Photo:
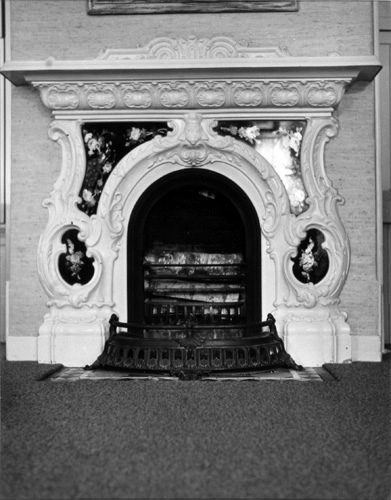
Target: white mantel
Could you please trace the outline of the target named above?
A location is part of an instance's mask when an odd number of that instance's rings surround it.
[[[187,39],[157,38],[144,47],[126,50],[106,50],[96,60],[58,61],[54,59],[32,62],[15,61],[6,63],[0,71],[16,85],[31,85],[39,90],[43,102],[53,113],[49,135],[62,146],[63,160],[60,176],[44,206],[49,207],[49,220],[40,240],[38,254],[39,278],[49,298],[49,310],[40,329],[38,340],[38,359],[42,362],[59,362],[69,366],[91,364],[101,352],[108,333],[108,320],[113,312],[121,318],[126,317],[126,228],[134,205],[145,190],[168,173],[188,168],[203,168],[226,175],[247,193],[258,214],[264,247],[263,272],[268,281],[268,295],[262,309],[273,313],[288,351],[297,362],[306,366],[318,366],[328,362],[343,362],[351,360],[351,336],[346,314],[340,310],[339,297],[349,270],[350,252],[348,239],[338,213],[338,205],[344,201],[329,179],[324,162],[324,146],[339,131],[334,112],[348,87],[358,80],[371,81],[381,68],[376,57],[343,57],[336,55],[320,58],[293,57],[281,49],[245,47],[226,37],[199,40],[191,36]],[[81,122],[133,121],[168,121],[173,130],[165,138],[158,137],[138,147],[121,160],[105,185],[96,215],[89,217],[76,207],[84,176],[86,161],[80,126]],[[258,153],[233,138],[218,136],[212,128],[216,120],[306,120],[307,124],[301,151],[302,177],[309,197],[309,209],[296,217],[290,212],[287,194],[281,181],[270,163]],[[318,228],[325,236],[324,246],[330,257],[330,268],[325,278],[317,285],[300,283],[293,277],[291,259],[308,228]],[[77,227],[90,255],[95,259],[95,275],[87,285],[67,285],[58,272],[58,256],[65,250],[60,237],[71,227]],[[374,336],[371,351],[381,353],[380,340]]]

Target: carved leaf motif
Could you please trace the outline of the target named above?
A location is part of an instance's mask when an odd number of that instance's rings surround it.
[[[181,148],[180,153],[181,159],[186,163],[193,166],[198,166],[204,163],[209,154],[209,150],[202,144],[194,147],[185,147]]]

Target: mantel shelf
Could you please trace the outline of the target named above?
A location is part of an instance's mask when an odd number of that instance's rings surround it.
[[[329,56],[327,57],[265,57],[213,59],[185,59],[131,60],[127,59],[61,60],[50,58],[44,61],[9,61],[2,66],[1,73],[15,85],[19,86],[37,82],[57,83],[66,82],[114,82],[146,80],[221,79],[227,80],[236,79],[253,79],[287,81],[294,79],[336,79],[343,78],[352,80],[371,81],[381,69],[381,64],[375,56],[357,57]]]

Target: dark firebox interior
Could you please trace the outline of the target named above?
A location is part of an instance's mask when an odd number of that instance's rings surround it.
[[[187,171],[168,175],[147,190],[136,205],[130,222],[128,236],[128,322],[151,326],[188,325],[237,325],[261,320],[260,271],[260,232],[258,218],[248,197],[230,180],[218,174],[199,171]],[[226,330],[225,335],[231,333],[236,330]]]

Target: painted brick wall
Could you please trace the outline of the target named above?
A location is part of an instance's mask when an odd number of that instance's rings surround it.
[[[156,36],[187,37],[191,34],[201,38],[225,35],[254,46],[286,46],[293,56],[324,56],[337,52],[341,55],[368,55],[373,54],[372,1],[338,2],[312,1],[300,2],[299,13],[211,14],[140,16],[87,16],[87,0],[11,0],[11,51],[13,60],[42,60],[54,55],[57,59],[84,59],[95,58],[101,49],[134,47],[145,44]],[[38,94],[31,88],[14,88],[12,95],[12,188],[11,233],[11,276],[10,299],[11,335],[35,335],[45,313],[46,297],[38,281],[36,267],[36,254],[39,237],[46,223],[47,213],[40,203],[50,192],[59,173],[61,160],[60,148],[47,138],[47,128],[50,121],[50,113],[41,103]],[[329,175],[347,203],[339,210],[351,241],[352,259],[349,277],[342,295],[342,307],[348,314],[353,333],[376,333],[378,319],[378,287],[376,279],[375,151],[374,130],[374,84],[355,84],[345,96],[339,109],[340,133],[326,148],[326,163]]]

